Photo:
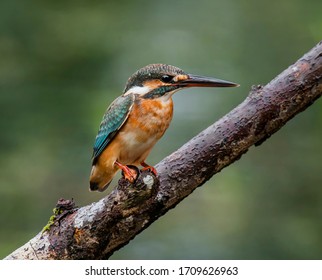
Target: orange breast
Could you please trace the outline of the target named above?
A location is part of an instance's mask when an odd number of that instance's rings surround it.
[[[144,142],[146,137],[156,137],[157,139],[161,138],[164,133],[169,126],[172,119],[173,113],[173,103],[171,98],[166,99],[165,101],[157,99],[142,99],[138,100],[134,106],[132,111],[128,119],[129,125],[133,130],[137,130],[138,134],[137,137]]]
[[[128,118],[128,119],[119,132],[117,136],[113,141],[120,141],[120,147],[118,159],[122,164],[132,164],[136,165],[145,160],[152,148],[161,137],[169,126],[173,113],[173,103],[170,97],[168,100],[147,100],[143,99],[136,101]]]

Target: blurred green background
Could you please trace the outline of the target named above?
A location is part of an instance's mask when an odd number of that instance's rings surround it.
[[[59,197],[74,198],[78,207],[101,199],[105,194],[88,192],[88,177],[90,172],[92,147],[103,113],[112,100],[122,93],[127,78],[137,69],[150,63],[167,63],[180,67],[187,72],[230,80],[242,84],[238,89],[196,89],[179,92],[174,96],[175,110],[173,122],[164,137],[156,146],[148,160],[149,164],[155,164],[240,103],[247,95],[252,84],[265,84],[309,50],[322,38],[322,0],[281,0],[261,1],[256,0],[162,1],[58,1],[30,1],[2,0],[0,4],[0,127],[1,131],[0,144],[0,257],[3,258],[38,233],[47,222]],[[314,105],[294,119],[261,146],[252,149],[237,162],[224,170],[138,236],[125,247],[112,256],[117,259],[322,259],[322,100],[318,100]]]

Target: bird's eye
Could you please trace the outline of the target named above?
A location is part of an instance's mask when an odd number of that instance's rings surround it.
[[[173,77],[168,75],[163,75],[160,80],[163,82],[168,83],[172,81]]]

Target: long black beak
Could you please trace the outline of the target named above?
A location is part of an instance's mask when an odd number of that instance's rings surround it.
[[[240,85],[235,83],[219,79],[208,77],[200,76],[196,75],[188,74],[188,78],[184,80],[181,80],[178,84],[183,87],[237,87]]]

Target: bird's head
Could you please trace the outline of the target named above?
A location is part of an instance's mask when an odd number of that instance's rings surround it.
[[[162,64],[150,64],[140,69],[129,78],[124,91],[124,95],[131,94],[136,94],[143,98],[149,99],[158,98],[163,96],[170,97],[178,90],[191,87],[236,87],[238,84],[223,80],[190,74],[188,74],[179,68],[170,65]]]

